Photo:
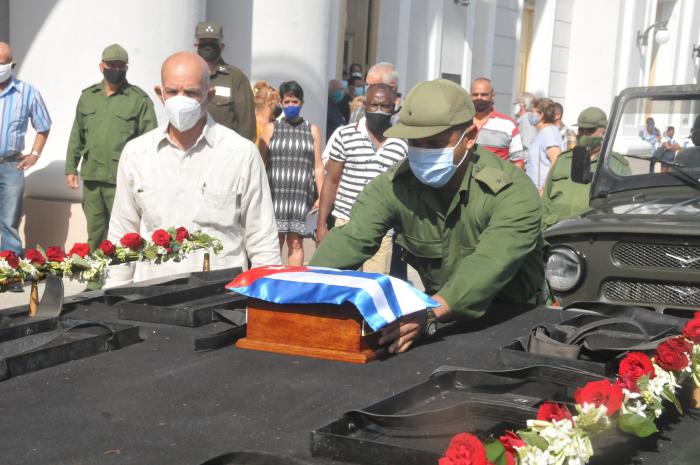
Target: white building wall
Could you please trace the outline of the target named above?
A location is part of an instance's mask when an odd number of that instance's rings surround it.
[[[222,25],[224,37],[223,41],[225,45],[222,55],[224,61],[241,69],[246,76],[250,76],[252,56],[252,23],[254,0],[237,0],[233,2],[226,0],[206,0],[206,20],[215,21]],[[192,30],[192,39],[194,44],[194,30]]]
[[[556,4],[553,34],[551,59],[548,97],[559,102],[566,108],[566,85],[570,51],[571,26],[573,18],[573,0],[559,0]],[[565,121],[575,122],[575,118],[571,120],[572,113],[565,111]]]
[[[492,80],[494,89],[496,93],[495,107],[497,111],[512,116],[512,105],[515,99],[514,93],[515,89],[515,83],[518,78],[519,44],[519,32],[518,28],[520,11],[521,6],[517,0],[498,0],[496,11],[494,34],[494,43],[491,72],[489,76]]]
[[[575,0],[573,7],[573,20],[571,27],[569,53],[570,57],[566,73],[565,112],[567,122],[574,122],[580,112],[588,106],[597,106],[609,113],[613,97],[616,93],[616,79],[614,74],[618,58],[615,45],[618,39],[618,30],[621,20],[621,8],[624,2],[612,2],[608,0]]]
[[[9,41],[9,0],[0,0],[0,41],[7,42]]]
[[[250,77],[252,82],[263,79],[269,82],[276,87],[283,81],[296,80],[304,90],[305,101],[302,113],[307,120],[320,127],[321,133],[325,135],[328,81],[334,73],[329,73],[329,56],[336,53],[337,41],[337,30],[331,27],[332,4],[339,0],[286,0],[282,6],[277,0],[256,0],[254,4],[252,26],[252,61]],[[231,2],[231,8],[235,8],[236,3]]]
[[[195,25],[204,15],[204,4],[196,0],[183,0],[176,2],[161,0],[142,2],[138,0],[123,0],[117,8],[96,8],[92,0],[11,0],[9,5],[10,41],[18,67],[17,77],[35,86],[41,93],[48,107],[53,123],[47,145],[39,162],[28,174],[25,195],[33,197],[79,201],[81,195],[66,188],[64,174],[65,153],[77,103],[81,90],[103,79],[98,68],[103,48],[112,43],[120,43],[130,53],[128,80],[148,92],[154,103],[160,122],[165,120],[162,106],[154,94],[154,86],[159,83],[160,67],[166,57],[177,50],[192,50]],[[29,146],[35,134],[28,133],[27,140]]]

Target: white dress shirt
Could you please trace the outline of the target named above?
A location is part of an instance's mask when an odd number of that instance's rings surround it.
[[[127,143],[120,157],[115,198],[110,221],[108,239],[117,245],[124,234],[137,231],[148,240],[155,229],[184,226],[190,231],[200,230],[222,241],[223,249],[220,255],[211,254],[211,270],[239,266],[246,269],[248,257],[253,267],[281,263],[277,231],[268,182],[261,156],[253,143],[227,128],[214,122],[210,115],[202,133],[191,149],[185,151],[176,146],[167,134],[168,124],[161,126]],[[203,250],[189,255],[179,263],[168,262],[157,265],[146,262],[110,267],[106,285],[112,286],[185,272],[202,270]]]

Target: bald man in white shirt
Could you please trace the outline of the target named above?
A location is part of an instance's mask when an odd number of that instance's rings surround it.
[[[183,226],[192,231],[200,230],[221,240],[224,248],[220,255],[211,257],[211,269],[241,266],[246,269],[248,258],[254,267],[280,263],[276,224],[265,169],[258,151],[253,143],[213,120],[206,111],[206,106],[213,93],[209,86],[209,72],[206,62],[193,52],[178,52],[166,59],[161,70],[161,84],[154,89],[164,104],[170,122],[129,142],[124,148],[119,163],[115,200],[110,222],[108,239],[116,244],[125,233],[136,232],[149,239],[154,229]],[[169,262],[158,265],[143,263],[111,267],[107,282],[110,286],[202,269],[202,252],[190,256],[179,263]]]

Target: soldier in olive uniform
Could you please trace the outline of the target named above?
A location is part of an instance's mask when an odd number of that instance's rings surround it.
[[[460,86],[448,80],[436,80],[418,84],[408,95],[399,115],[399,123],[383,133],[387,136],[408,139],[407,159],[372,180],[356,198],[350,222],[329,232],[311,260],[312,265],[342,268],[356,268],[376,252],[383,236],[394,227],[396,240],[403,250],[406,261],[418,271],[427,292],[440,303],[440,307],[404,317],[385,328],[379,342],[388,345],[389,352],[404,352],[421,334],[430,334],[435,320],[445,321],[455,318],[476,318],[482,316],[495,300],[524,304],[537,302],[544,278],[541,224],[542,206],[537,190],[524,172],[476,144],[477,130],[473,122],[475,110],[470,95]]]
[[[543,192],[543,200],[544,210],[542,226],[543,230],[562,220],[577,216],[589,208],[590,184],[575,183],[571,179],[571,170],[573,154],[573,149],[559,155],[548,175]],[[589,107],[582,111],[578,118],[578,127],[577,146],[589,146],[591,153],[591,172],[595,172],[601,148],[602,141],[607,125],[607,117],[604,111],[597,107]],[[629,163],[624,157],[612,151],[609,162],[611,168],[616,174],[623,175],[631,174]]]
[[[118,163],[122,149],[127,142],[155,128],[157,123],[152,101],[143,90],[127,82],[128,55],[125,49],[115,43],[104,49],[99,68],[104,77],[102,81],[83,90],[78,103],[67,150],[65,170],[68,188],[78,190],[78,166],[81,162],[80,175],[83,180],[83,209],[87,220],[88,242],[91,250],[95,250],[106,237],[116,186],[116,176]]]
[[[220,55],[224,48],[222,27],[214,22],[209,21],[198,23],[196,27],[196,41],[195,46],[199,55],[208,63],[210,71],[210,86],[214,88],[215,92],[214,96],[207,105],[207,110],[215,121],[233,130],[242,136],[254,142],[256,138],[256,122],[254,108],[254,97],[249,80],[241,70],[224,62]]]

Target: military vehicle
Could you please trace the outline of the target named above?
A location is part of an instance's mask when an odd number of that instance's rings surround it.
[[[626,89],[615,99],[596,168],[592,173],[590,152],[584,147],[575,147],[572,164],[572,181],[590,184],[590,209],[575,218],[560,222],[545,231],[545,237],[551,246],[548,253],[546,275],[552,294],[562,306],[585,301],[598,301],[646,307],[664,313],[686,316],[700,308],[700,147],[695,147],[690,136],[693,124],[700,114],[700,85],[682,85]],[[669,157],[660,157],[658,148],[660,144],[649,139],[653,129],[645,133],[650,117],[662,138],[668,126],[675,127],[675,140],[684,148]],[[616,163],[608,163],[614,153],[624,156],[630,164],[626,173],[616,172]]]

